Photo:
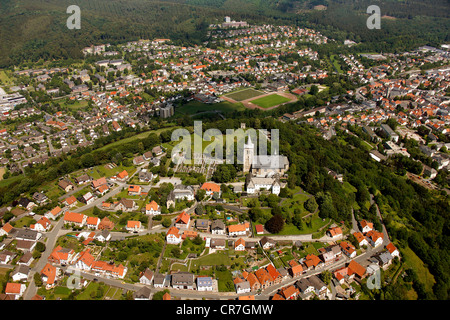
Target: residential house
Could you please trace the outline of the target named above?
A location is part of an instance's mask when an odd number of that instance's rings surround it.
[[[16,257],[16,253],[14,253],[6,250],[1,252],[0,253],[0,264],[7,264],[11,261]]]
[[[333,228],[329,228],[326,233],[328,236],[334,239],[337,239],[342,238],[343,235],[342,230],[340,227],[331,227]]]
[[[221,220],[213,220],[211,224],[211,233],[217,235],[224,235],[225,233],[226,228],[225,223]]]
[[[166,240],[168,244],[177,244],[181,243],[182,239],[181,235],[179,234],[179,230],[177,227],[173,226],[168,231],[166,235]]]
[[[95,239],[101,242],[106,242],[110,240],[111,238],[111,233],[107,230],[105,229],[100,232],[101,233],[96,234]]]
[[[153,200],[148,204],[147,203],[146,207],[145,211],[147,215],[157,215],[161,214],[161,209],[159,205]]]
[[[200,189],[206,191],[206,195],[208,196],[212,196],[214,194],[212,193],[217,193],[220,198],[221,193],[220,186],[220,185],[210,182],[204,182]]]
[[[386,244],[386,249],[388,250],[392,257],[400,257],[400,254],[398,250],[393,244],[391,241],[387,246]]]
[[[275,246],[276,245],[276,241],[272,239],[265,236],[262,239],[261,237],[260,243],[261,247],[265,250],[269,249]]]
[[[37,224],[32,224],[30,225],[30,229],[40,232],[45,232],[49,230],[51,226],[51,222],[50,221],[47,217],[43,216],[35,223]]]
[[[225,239],[211,239],[210,242],[209,246],[211,249],[220,250],[224,250],[226,247],[226,243]]]
[[[17,231],[14,236],[16,240],[30,241],[34,242],[39,240],[42,236],[42,234],[38,232],[33,230],[17,229]]]
[[[45,214],[45,216],[47,219],[56,220],[56,218],[64,211],[58,206],[57,206]]]
[[[128,180],[129,176],[128,172],[125,170],[123,170],[123,171],[118,174],[117,173],[116,179],[121,182],[124,182]]]
[[[98,227],[99,230],[113,230],[115,225],[108,217],[104,217],[100,222],[99,226]]]
[[[179,273],[172,274],[172,287],[175,289],[193,289],[194,281],[194,274],[187,272],[177,272]]]
[[[134,300],[150,300],[151,296],[151,289],[146,286],[144,286],[134,293],[133,296]]]
[[[141,193],[142,188],[138,185],[129,185],[128,190],[128,195],[131,196],[139,196]]]
[[[288,269],[290,275],[294,278],[301,276],[303,273],[303,268],[301,264],[298,264],[293,266]]]
[[[205,219],[196,219],[195,222],[195,226],[198,230],[203,231],[208,231],[209,227],[209,220]]]
[[[75,196],[72,195],[67,198],[62,202],[65,206],[69,207],[69,208],[74,206],[76,205],[78,200],[77,200]]]
[[[248,222],[244,222],[244,223],[233,225],[229,225],[228,228],[228,232],[230,236],[235,236],[246,235],[250,230],[250,226]]]
[[[79,213],[71,212],[69,211],[65,213],[64,218],[64,222],[66,223],[75,225],[79,227],[83,227],[86,222],[87,216],[83,214]]]
[[[250,283],[247,281],[240,278],[235,278],[233,282],[234,282],[235,288],[237,294],[247,293],[251,292],[251,290]]]
[[[187,228],[188,228],[190,221],[190,215],[184,211],[178,215],[175,220],[175,226],[180,229]]]
[[[342,251],[346,256],[350,258],[354,258],[356,255],[356,249],[353,245],[348,242],[344,241],[342,241],[339,245]]]
[[[7,283],[5,289],[5,293],[6,295],[10,295],[14,300],[17,300],[22,296],[26,289],[26,285],[25,284],[15,283]]]
[[[155,273],[154,276],[153,280],[153,284],[154,288],[163,288],[167,286],[168,285],[167,281],[167,277],[164,275],[159,273]]]
[[[123,198],[115,204],[115,209],[116,211],[121,210],[124,212],[129,212],[137,210],[138,208],[137,203],[136,205],[135,201],[129,199],[125,199]]]
[[[128,220],[127,223],[126,230],[130,232],[135,232],[135,233],[140,231],[142,227],[142,223],[140,221],[136,221]]]
[[[247,273],[246,276],[244,272],[243,274],[244,278],[248,281],[251,289],[251,291],[256,291],[260,289],[261,287],[261,285],[258,279],[254,273]]]
[[[100,224],[100,219],[97,217],[87,217],[86,221],[86,225],[89,229],[93,229],[95,230],[97,229],[99,224]]]
[[[273,265],[274,264],[270,264],[266,267],[266,271],[268,272],[270,278],[273,283],[273,284],[277,284],[281,282],[283,279],[282,275],[281,274]]]
[[[72,249],[66,248],[64,248],[59,245],[58,246],[54,248],[52,252],[49,256],[48,258],[48,262],[56,264],[63,265],[71,264],[71,263],[76,256],[76,252]]]
[[[47,290],[52,288],[56,285],[57,275],[58,277],[59,268],[56,267],[51,265],[52,264],[47,263],[40,272],[41,277],[43,282],[46,286]]]
[[[294,286],[295,285],[291,285],[287,287],[285,287],[280,290],[281,296],[283,296],[285,300],[294,300],[298,297],[300,293],[299,289]]]
[[[371,246],[376,247],[382,244],[383,242],[383,237],[384,237],[383,233],[379,232],[376,230],[372,230],[367,233],[366,232],[366,237]]]
[[[26,281],[29,275],[31,268],[25,265],[19,265],[19,266],[15,268],[15,269],[11,275],[13,281],[17,282]]]
[[[153,281],[154,273],[150,270],[147,268],[146,267],[145,271],[141,272],[139,280],[140,283],[146,285],[151,285]]]
[[[389,251],[385,251],[375,255],[374,257],[378,262],[380,267],[384,269],[384,270],[391,264],[393,260],[393,256],[391,255]]]
[[[237,251],[245,251],[246,247],[245,249],[245,240],[243,238],[239,238],[234,244],[234,250]]]
[[[38,204],[42,204],[48,201],[48,197],[43,193],[39,192],[35,192],[32,197]]]
[[[94,261],[94,257],[90,254],[90,248],[87,248],[79,254],[74,266],[76,268],[82,270],[90,270]]]
[[[371,222],[365,221],[367,220],[363,220],[359,222],[360,227],[363,234],[364,234],[372,230],[373,230],[373,223]]]
[[[61,180],[58,182],[58,186],[63,190],[66,192],[68,192],[74,189],[74,186],[71,182],[67,180]]]
[[[313,254],[308,254],[305,258],[303,262],[306,268],[306,270],[310,270],[320,268],[324,264],[321,259],[317,256]]]
[[[135,166],[144,164],[145,160],[144,160],[143,156],[138,156],[133,159],[133,163]]]
[[[200,276],[196,278],[197,286],[197,290],[200,291],[212,291],[213,289],[213,280],[211,277],[207,276]]]
[[[311,281],[310,282],[309,278],[303,278],[295,282],[295,285],[303,295],[307,296],[315,292],[315,288]]]
[[[261,289],[264,289],[273,285],[273,282],[266,269],[262,268],[261,268],[256,271],[255,270],[255,275],[257,278],[261,286]]]
[[[7,235],[9,235],[14,228],[12,226],[8,221],[6,224],[1,227],[3,228],[0,228],[0,236]]]
[[[368,246],[369,244],[369,243],[364,235],[360,232],[355,232],[353,234],[360,247],[363,246]]]

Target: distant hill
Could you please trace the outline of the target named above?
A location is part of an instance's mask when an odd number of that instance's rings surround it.
[[[230,16],[236,20],[245,20],[255,23],[293,24],[314,27],[340,40],[349,38],[358,41],[371,43],[382,42],[372,48],[376,50],[394,50],[418,44],[432,44],[449,40],[448,0],[434,0],[423,2],[416,0],[400,1],[396,0],[384,1],[380,6],[383,15],[398,19],[383,19],[383,29],[372,32],[365,27],[366,9],[374,1],[328,0],[159,0],[2,0],[0,11],[0,67],[15,65],[27,60],[34,61],[41,59],[81,58],[80,49],[91,44],[123,42],[143,38],[149,39],[159,37],[170,38],[178,44],[200,44],[205,41],[206,29],[210,23],[222,23],[224,16]],[[75,4],[81,8],[81,30],[67,30],[66,21],[69,16],[66,12],[67,7]],[[314,6],[326,5],[328,10],[313,10]]]

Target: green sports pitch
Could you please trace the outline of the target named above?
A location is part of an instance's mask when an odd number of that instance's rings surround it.
[[[289,100],[291,99],[276,94],[272,94],[264,97],[255,99],[250,101],[252,103],[262,108],[270,108],[283,103],[291,101]]]
[[[253,89],[245,89],[243,90],[231,93],[226,95],[226,97],[230,98],[236,101],[241,101],[249,99],[263,95],[264,93],[260,91]]]

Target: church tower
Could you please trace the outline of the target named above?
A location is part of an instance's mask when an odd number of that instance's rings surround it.
[[[251,140],[250,135],[248,137],[248,143],[244,143],[243,168],[243,173],[250,172],[254,157],[254,145]]]

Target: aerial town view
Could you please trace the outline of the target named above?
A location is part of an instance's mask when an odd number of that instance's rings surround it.
[[[270,303],[286,300],[448,300],[450,287],[449,248],[450,188],[450,30],[448,1],[351,1],[135,0],[25,1],[8,0],[0,12],[0,215],[0,300],[140,300],[266,302],[253,309],[220,309],[221,314],[270,314]],[[211,316],[214,310],[184,308],[172,314]]]

